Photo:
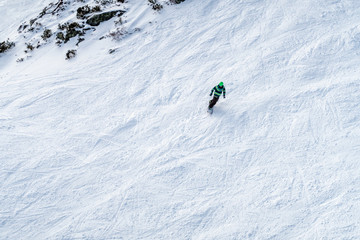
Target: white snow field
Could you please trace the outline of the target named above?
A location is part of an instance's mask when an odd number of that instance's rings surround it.
[[[178,5],[167,5],[158,13],[154,12],[145,0],[128,0],[126,29],[142,29],[117,41],[109,39],[99,40],[100,36],[114,28],[114,22],[102,23],[96,32],[89,33],[77,49],[77,57],[65,61],[65,52],[75,47],[73,42],[60,48],[51,42],[33,52],[31,57],[22,62],[15,61],[24,54],[24,41],[16,31],[17,27],[30,16],[36,16],[49,1],[0,1],[0,42],[10,37],[18,46],[0,56],[0,239],[360,239],[360,0],[275,0],[212,0],[204,1],[188,0]],[[210,90],[221,81],[225,82],[226,99],[221,98],[210,116],[206,111]],[[18,12],[19,16],[7,16],[9,12]],[[109,49],[117,49],[111,55]]]

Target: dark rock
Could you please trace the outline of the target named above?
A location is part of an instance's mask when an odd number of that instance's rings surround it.
[[[95,12],[99,12],[101,11],[101,7],[99,5],[92,7],[92,8],[87,5],[84,6],[77,9],[77,18],[80,19],[85,19],[88,17],[85,15]]]
[[[65,44],[68,40],[69,42],[69,39],[74,37],[80,34],[81,32],[81,31],[74,29],[69,29],[66,34],[65,39]]]
[[[73,22],[68,25],[68,29],[72,29],[79,28],[82,26],[80,24],[76,22]]]
[[[57,42],[57,44],[61,44],[62,42],[66,43],[72,38],[76,36],[82,36],[86,33],[82,29],[84,26],[76,22],[72,22],[70,23],[66,23],[58,26],[59,30],[64,31],[65,31],[65,33],[61,32],[58,32],[56,36]]]
[[[148,1],[152,7],[152,9],[156,11],[160,11],[163,7],[162,5],[157,2],[157,0],[148,0]]]
[[[28,43],[26,43],[26,46],[29,51],[33,51],[34,50],[34,46],[32,44]],[[26,50],[25,52],[27,52]]]
[[[63,32],[58,32],[56,36],[57,39],[64,41],[65,40],[65,36],[64,36]]]
[[[77,9],[77,18],[80,19],[85,19],[85,15],[90,13],[91,11],[90,7],[87,5],[84,6]]]
[[[31,19],[29,23],[30,23],[30,27],[31,26],[37,21],[37,18],[33,18],[35,19]]]
[[[20,33],[22,33],[22,31],[23,31],[28,27],[30,26],[25,23],[27,22],[25,22],[21,25],[20,25],[17,31]]]
[[[7,41],[1,42],[0,45],[0,53],[2,53],[14,47],[15,47],[15,43],[14,42],[10,42],[8,39]]]
[[[186,1],[184,0],[170,0],[170,2],[177,4],[181,4],[179,3]]]
[[[49,29],[45,29],[42,35],[41,34],[42,39],[46,41],[46,40],[52,36],[52,31]]]
[[[86,23],[92,26],[97,26],[102,22],[107,21],[113,17],[116,16],[120,16],[124,14],[126,12],[121,10],[120,10],[116,10],[114,11],[106,12],[99,14],[97,14],[93,16],[86,21]]]
[[[77,52],[76,50],[68,50],[68,52],[66,54],[66,60],[68,60],[75,57]]]
[[[83,38],[79,37],[78,39],[78,43],[77,41],[76,46],[80,45],[78,44],[85,40],[85,38]]]

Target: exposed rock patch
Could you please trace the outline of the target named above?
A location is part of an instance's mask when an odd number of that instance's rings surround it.
[[[89,18],[86,22],[88,25],[92,26],[96,26],[100,25],[101,22],[107,21],[111,19],[112,17],[117,16],[121,16],[126,12],[121,10],[116,10],[114,11],[106,12],[99,14],[97,14]]]

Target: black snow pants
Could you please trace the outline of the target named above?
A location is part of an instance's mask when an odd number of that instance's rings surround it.
[[[219,99],[219,97],[214,96],[212,100],[209,101],[209,108],[213,108],[213,107],[217,102]]]

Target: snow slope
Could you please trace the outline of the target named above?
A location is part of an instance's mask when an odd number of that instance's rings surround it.
[[[49,0],[36,0],[38,1],[20,0],[15,1],[9,0],[0,0],[0,15],[1,23],[0,36],[1,42],[16,35],[17,30],[21,23],[35,17],[43,8],[53,1]]]
[[[59,48],[52,43],[37,50],[32,57],[21,63],[14,62],[23,49],[17,48],[0,57],[4,67],[0,69],[0,180],[0,239],[360,239],[360,162],[360,86],[359,79],[360,31],[360,1],[318,1],[314,0],[242,1],[232,0],[186,1],[182,4],[166,6],[158,15],[144,1],[132,0],[128,4],[126,28],[140,27],[142,31],[129,35],[120,41],[98,40],[111,23],[104,24],[79,46],[77,57],[69,61],[63,60],[67,47]],[[224,81],[228,98],[219,100],[211,117],[206,112],[210,89],[220,81]],[[16,4],[1,0],[1,7],[15,11]],[[36,8],[25,11],[24,15],[37,14]],[[0,24],[5,33],[11,32],[4,23]],[[115,53],[108,55],[108,49],[116,49]]]

